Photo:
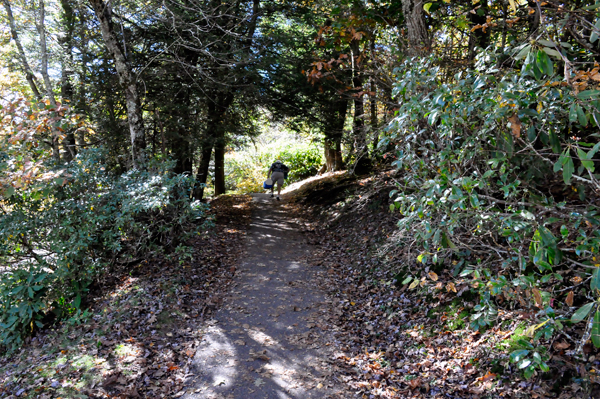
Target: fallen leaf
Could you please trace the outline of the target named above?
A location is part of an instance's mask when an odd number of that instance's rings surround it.
[[[531,291],[533,292],[534,299],[536,303],[536,306],[541,307],[543,303],[541,294],[539,290],[535,288]]]
[[[488,371],[484,376],[479,378],[480,381],[485,382],[489,380],[494,379],[497,375]]]
[[[562,350],[566,349],[570,347],[570,345],[569,343],[565,341],[559,342],[558,341],[553,344],[553,345],[556,350]]]
[[[447,291],[448,292],[452,291],[456,293],[457,291],[457,290],[454,283],[452,282],[448,282],[446,287]]]
[[[573,306],[574,295],[573,291],[570,291],[565,301],[568,306],[571,307]]]
[[[417,388],[421,385],[421,378],[418,378],[411,380],[407,382],[407,383],[412,391],[413,390]]]
[[[258,378],[254,381],[254,385],[258,387],[260,387],[260,386],[265,384],[265,383],[262,378]]]
[[[521,127],[522,125],[520,119],[519,119],[517,114],[515,112],[509,119],[510,124],[511,122],[511,126],[512,132],[514,137],[519,138],[520,138],[521,134]]]
[[[431,271],[428,274],[430,278],[434,281],[437,281],[439,277],[438,276],[435,272]]]

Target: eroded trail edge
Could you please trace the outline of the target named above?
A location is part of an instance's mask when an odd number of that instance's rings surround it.
[[[225,297],[221,309],[206,323],[203,338],[194,358],[185,398],[262,398],[345,398],[353,396],[338,378],[335,362],[337,354],[326,326],[331,312],[325,293],[316,282],[322,270],[310,265],[311,249],[286,211],[285,205],[274,201],[265,194],[253,194],[255,208],[247,237],[245,254],[242,258],[229,292]]]

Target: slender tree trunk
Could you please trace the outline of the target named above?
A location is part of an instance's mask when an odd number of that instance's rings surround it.
[[[229,108],[234,98],[234,94],[231,92],[217,94],[214,98],[216,108],[214,126],[215,129],[212,134],[214,138],[215,158],[215,195],[224,194],[226,191],[224,165],[224,161],[226,141],[223,118],[224,119]]]
[[[37,10],[38,14],[38,19],[36,19],[36,25],[40,40],[41,62],[41,72],[44,82],[46,95],[53,107],[57,106],[52,84],[48,72],[48,57],[45,24],[45,5],[44,0],[39,0],[39,5]]]
[[[371,162],[367,142],[365,123],[364,101],[363,78],[361,68],[358,62],[360,52],[359,41],[353,41],[351,45],[352,47],[354,60],[353,77],[353,84],[355,92],[354,97],[354,119],[353,123],[354,143],[356,158],[355,166],[354,170],[361,174],[369,169]]]
[[[369,97],[370,109],[370,117],[371,127],[373,134],[373,153],[375,154],[379,140],[379,130],[378,132],[379,126],[378,122],[377,107],[376,91],[377,89],[373,77],[371,77],[370,84],[370,93]]]
[[[424,0],[401,0],[404,19],[406,23],[409,46],[409,53],[416,55],[421,55],[430,51],[431,45],[431,41],[429,37],[428,29],[425,20],[425,12],[423,8]]]
[[[220,128],[220,136],[216,137],[215,146],[214,151],[215,149],[215,195],[225,194],[226,190],[225,179],[225,165],[224,161],[225,153],[225,138],[223,133]]]
[[[75,25],[75,21],[74,10],[70,0],[61,0],[61,5],[63,10],[62,14],[63,36],[59,39],[64,50],[65,56],[62,63],[61,84],[61,100],[63,104],[69,104],[72,102],[74,90],[71,81],[73,58],[73,37]],[[64,158],[69,163],[77,154],[75,135],[72,130],[67,132],[63,144],[65,152]]]
[[[209,137],[203,142],[201,152],[201,157],[196,178],[196,187],[194,191],[194,197],[198,200],[202,200],[205,186],[207,182],[211,156],[212,154],[214,144],[213,139]]]
[[[42,97],[38,88],[37,80],[28,62],[22,45],[19,38],[14,18],[10,4],[10,0],[1,0],[6,10],[12,38],[15,43],[18,52],[22,67],[29,85],[33,93],[37,100],[41,100]]]
[[[120,84],[125,92],[128,120],[130,130],[132,162],[134,168],[139,168],[144,169],[146,165],[146,156],[145,151],[146,145],[144,124],[140,98],[138,92],[135,77],[118,42],[116,34],[113,28],[111,10],[110,5],[102,0],[89,0],[100,23],[103,38],[106,45],[114,60],[118,75]]]
[[[190,94],[183,85],[175,99],[175,104],[179,105],[174,112],[173,118],[174,116],[177,122],[177,126],[171,145],[172,152],[175,158],[176,162],[174,173],[179,174],[187,173],[191,175],[192,173],[192,151],[190,139],[191,135],[189,127],[189,110],[188,105],[190,101]]]
[[[329,172],[342,170],[344,166],[341,149],[341,144],[348,106],[348,101],[344,99],[338,99],[331,102],[331,117],[329,125],[325,128],[325,155],[327,171]]]
[[[89,106],[86,102],[87,85],[88,79],[87,67],[90,56],[89,55],[89,40],[87,26],[88,26],[87,21],[86,7],[79,2],[76,2],[77,10],[77,25],[78,31],[77,33],[79,40],[72,43],[79,51],[80,55],[80,62],[77,69],[77,73],[79,77],[79,83],[76,88],[76,99],[75,106],[78,111],[89,114]],[[86,146],[84,129],[79,129],[76,138],[78,146],[82,147]]]
[[[488,29],[479,28],[471,32],[469,38],[469,49],[468,60],[474,60],[476,55],[476,47],[486,48],[488,46],[490,37],[491,27],[486,28]],[[472,27],[478,25],[482,25],[486,23],[488,12],[489,12],[487,0],[483,0],[478,3],[479,7],[475,9],[475,13],[469,12],[469,17]]]
[[[52,106],[55,110],[57,108],[57,104],[53,90],[53,86],[48,73],[48,57],[45,22],[45,5],[44,0],[39,0],[39,4],[37,10],[38,16],[35,20],[36,27],[39,35],[41,56],[41,72],[44,82],[46,95]],[[60,160],[59,134],[55,130],[52,134],[52,141],[53,157],[58,163]]]

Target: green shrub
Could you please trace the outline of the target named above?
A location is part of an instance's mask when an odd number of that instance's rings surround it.
[[[553,73],[552,62],[543,50],[531,48],[522,64],[522,70],[499,72],[493,55],[485,54],[478,60],[477,69],[459,72],[451,79],[441,80],[440,68],[435,66],[435,60],[411,60],[395,71],[402,78],[394,89],[401,106],[380,146],[395,144],[398,151],[395,166],[404,171],[402,183],[390,195],[395,199],[390,209],[401,214],[399,226],[407,231],[406,248],[421,248],[412,255],[419,265],[458,264],[451,271],[458,282],[468,282],[480,298],[471,317],[471,328],[482,329],[494,324],[498,316],[498,308],[519,301],[523,307],[538,307],[537,320],[527,333],[535,339],[548,338],[563,325],[553,309],[562,308],[560,314],[571,314],[572,310],[561,301],[553,301],[564,274],[574,272],[591,276],[589,295],[598,300],[600,280],[597,257],[600,247],[598,208],[586,196],[596,197],[600,184],[594,169],[594,158],[600,147],[597,130],[600,125],[600,90],[576,91]],[[572,317],[576,323],[595,313],[593,301]],[[591,331],[593,343],[600,345],[600,322]]]
[[[0,277],[0,343],[11,349],[17,348],[22,342],[24,335],[31,333],[35,326],[42,327],[43,316],[51,310],[60,318],[72,316],[81,306],[82,301],[91,284],[112,265],[134,263],[151,253],[165,249],[173,250],[195,230],[188,227],[191,221],[204,219],[205,205],[190,202],[189,196],[190,178],[169,173],[170,163],[158,163],[145,172],[134,170],[118,176],[107,171],[103,150],[89,150],[79,154],[77,158],[68,165],[59,178],[40,180],[22,189],[11,190],[11,195],[5,195],[0,216],[0,258],[5,266]]]

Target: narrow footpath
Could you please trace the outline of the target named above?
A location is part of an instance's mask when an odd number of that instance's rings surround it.
[[[286,213],[284,205],[265,194],[253,194],[255,207],[247,238],[245,254],[238,265],[234,281],[221,306],[212,319],[206,323],[203,339],[195,355],[187,384],[187,393],[184,398],[266,399],[351,398],[353,394],[337,376],[334,364],[335,349],[330,340],[332,335],[324,323],[329,311],[325,294],[316,283],[318,270],[307,262],[311,254],[311,249],[294,223]]]

